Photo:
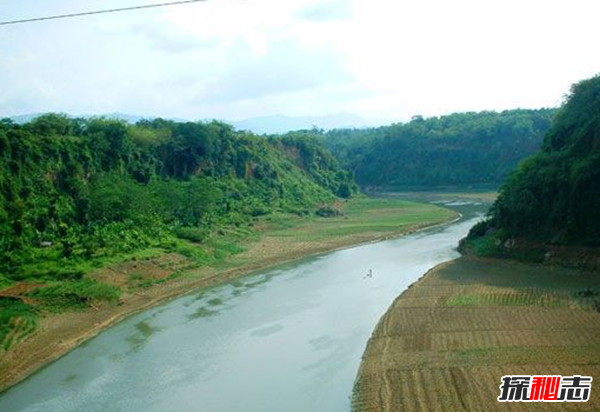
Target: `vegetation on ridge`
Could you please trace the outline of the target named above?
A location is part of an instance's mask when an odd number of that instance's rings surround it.
[[[0,122],[0,289],[10,290],[0,297],[4,313],[20,312],[23,319],[31,319],[32,310],[25,301],[33,299],[49,310],[90,305],[94,301],[115,301],[119,299],[119,288],[86,278],[86,273],[121,256],[134,257],[146,250],[177,251],[201,264],[217,260],[238,250],[231,242],[252,235],[251,224],[257,216],[278,212],[307,215],[341,197],[346,199],[358,191],[351,177],[317,141],[308,137],[264,138],[236,131],[224,123],[177,123],[163,120],[141,121],[134,125],[107,119],[72,119],[65,116],[51,114],[42,116],[27,124],[17,125],[7,119]],[[8,331],[15,329],[13,315],[0,318],[0,343],[9,341]],[[17,299],[11,295],[10,286],[25,288],[24,284],[44,285],[25,292],[26,300]],[[227,235],[230,240],[226,242],[211,241],[216,235]],[[192,246],[189,241],[200,243],[203,247]]]
[[[357,182],[362,186],[380,188],[388,190],[421,189],[444,186],[455,187],[497,187],[517,164],[521,160],[537,151],[556,111],[555,109],[526,110],[519,109],[500,112],[457,113],[439,117],[425,118],[416,115],[410,122],[376,128],[362,129],[333,130],[321,135],[322,142],[339,159],[343,166],[355,174]]]
[[[473,228],[462,247],[473,247],[477,253],[495,255],[509,253],[511,248],[518,250],[514,245],[515,238],[536,244],[594,246],[600,246],[600,75],[573,85],[565,103],[558,113],[555,122],[547,134],[539,153],[523,161],[502,187],[499,197],[491,209],[488,218]]]

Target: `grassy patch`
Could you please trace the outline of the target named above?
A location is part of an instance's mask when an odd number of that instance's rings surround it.
[[[118,301],[121,291],[115,286],[110,285],[90,280],[75,281],[54,282],[35,290],[28,295],[40,301],[44,307],[53,310],[62,310],[72,308],[83,308],[91,305],[93,301],[99,301],[114,302]]]
[[[287,219],[283,223],[280,218],[276,221],[275,234],[280,237],[290,237],[305,241],[318,241],[336,237],[343,237],[373,233],[378,233],[382,235],[396,233],[445,221],[457,216],[456,212],[429,204],[424,204],[396,199],[384,199],[356,198],[344,203],[342,209],[342,215],[327,217],[322,217]]]
[[[0,274],[0,290],[1,290],[13,284],[13,282],[2,274]]]
[[[0,344],[4,350],[8,350],[14,344],[18,342],[34,330],[37,324],[37,312],[34,308],[19,300],[10,298],[0,298]]]
[[[127,281],[127,286],[130,291],[138,289],[145,289],[153,285],[153,279],[148,279],[143,273],[137,272],[129,274]]]

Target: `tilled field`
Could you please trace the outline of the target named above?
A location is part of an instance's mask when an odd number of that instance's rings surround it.
[[[600,411],[600,315],[597,311],[600,286],[600,273],[582,272],[577,270],[526,264],[508,261],[463,257],[432,270],[399,297],[380,321],[367,346],[356,382],[353,403],[354,411],[482,411]],[[588,375],[594,378],[589,403],[567,403],[529,402],[499,403],[501,376],[510,375]]]

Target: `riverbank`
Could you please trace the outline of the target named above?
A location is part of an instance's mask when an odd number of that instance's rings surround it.
[[[354,411],[504,411],[508,410],[531,411],[579,411],[600,410],[600,391],[592,389],[589,403],[519,403],[509,404],[497,402],[501,376],[509,374],[576,375],[600,376],[600,315],[598,308],[599,273],[559,267],[521,263],[515,261],[464,256],[453,261],[437,266],[398,297],[379,322],[366,348],[355,385],[353,407]]]
[[[359,199],[343,204],[343,215],[327,218],[302,218],[287,215],[267,216],[260,219],[255,226],[258,235],[236,246],[238,253],[213,265],[187,270],[188,259],[175,253],[154,255],[148,258],[125,262],[90,273],[90,278],[121,287],[122,299],[118,305],[105,304],[78,311],[68,311],[60,313],[46,313],[40,321],[38,329],[8,351],[0,353],[0,391],[17,383],[46,364],[60,357],[106,328],[132,314],[200,288],[212,286],[258,270],[298,259],[360,244],[382,240],[455,219],[456,212],[430,205],[387,199]]]

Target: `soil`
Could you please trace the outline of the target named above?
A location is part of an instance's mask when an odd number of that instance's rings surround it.
[[[536,375],[586,375],[600,380],[600,316],[590,298],[579,298],[583,291],[600,289],[600,273],[502,260],[466,256],[434,268],[397,298],[378,324],[366,348],[355,385],[352,408],[356,411],[486,411],[585,411],[600,410],[600,392],[593,384],[590,400],[584,403],[499,403],[501,376],[512,374]]]

